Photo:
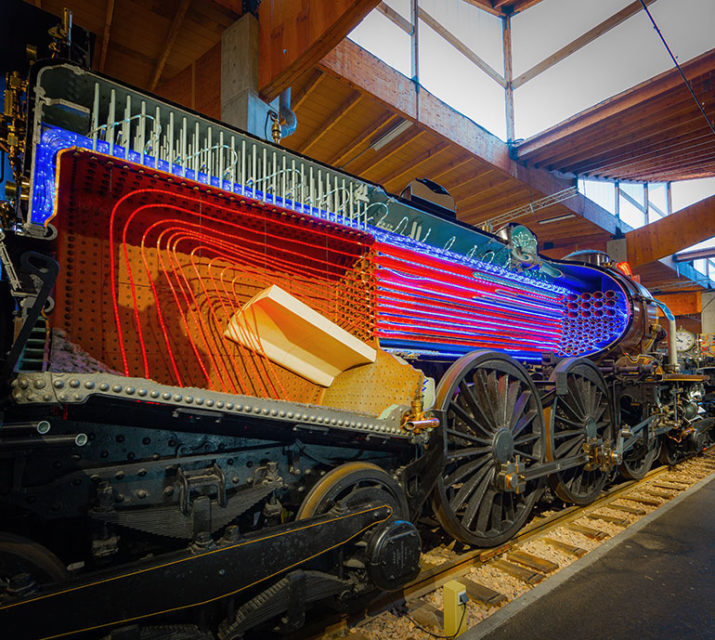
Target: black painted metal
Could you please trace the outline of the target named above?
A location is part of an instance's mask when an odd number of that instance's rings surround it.
[[[233,542],[224,541],[223,546],[191,549],[164,555],[157,559],[103,572],[86,575],[81,581],[70,581],[57,588],[14,603],[0,605],[0,627],[17,640],[65,636],[87,630],[114,626],[166,612],[184,609],[226,598],[316,557],[331,548],[344,544],[363,532],[390,517],[392,508],[378,504],[364,504],[341,513],[332,513],[275,528],[269,528]]]
[[[29,336],[39,317],[41,312],[47,301],[59,273],[59,265],[54,259],[47,255],[34,251],[27,251],[22,254],[20,261],[20,276],[29,279],[33,277],[38,278],[41,284],[35,296],[33,304],[27,312],[21,329],[0,369],[0,385],[6,385],[9,381],[10,375],[18,361]]]

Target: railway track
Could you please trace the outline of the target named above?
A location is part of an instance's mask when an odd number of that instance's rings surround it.
[[[443,635],[440,586],[455,578],[465,585],[470,601],[467,607],[467,627],[471,628],[503,606],[666,503],[715,471],[715,446],[700,456],[684,460],[673,467],[661,466],[651,471],[640,481],[626,481],[612,487],[594,502],[584,507],[574,506],[544,511],[532,518],[516,536],[500,547],[489,549],[460,548],[454,542],[437,544],[423,554],[423,569],[418,577],[399,592],[383,593],[358,611],[320,619],[294,636],[291,640],[330,640],[347,637],[353,640],[375,640],[385,638],[393,640],[421,640]]]

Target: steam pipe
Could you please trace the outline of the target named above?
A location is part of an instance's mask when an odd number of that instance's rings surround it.
[[[291,89],[289,87],[280,94],[279,101],[279,119],[285,122],[281,126],[281,138],[287,137],[295,132],[297,128],[297,116],[291,108]]]
[[[668,362],[676,371],[678,368],[676,341],[676,324],[675,317],[665,303],[659,300],[654,298],[654,301],[663,312],[668,322],[668,353],[669,357]]]

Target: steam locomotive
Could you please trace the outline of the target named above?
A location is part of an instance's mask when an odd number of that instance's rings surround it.
[[[14,638],[102,637],[238,639],[256,629],[296,629],[314,601],[338,606],[373,589],[396,589],[418,575],[421,546],[418,520],[433,517],[449,535],[468,545],[499,546],[522,527],[546,486],[567,503],[586,504],[596,498],[617,469],[628,478],[642,477],[659,456],[669,464],[704,447],[712,421],[701,408],[705,376],[679,371],[672,343],[667,356],[659,348],[666,334],[657,322],[657,300],[601,252],[559,261],[539,256],[534,234],[518,223],[493,234],[464,225],[437,198],[390,195],[382,188],[65,62],[35,63],[27,81],[15,73],[6,80],[4,135],[15,178],[2,214],[1,381],[4,387],[0,425],[0,626]]]

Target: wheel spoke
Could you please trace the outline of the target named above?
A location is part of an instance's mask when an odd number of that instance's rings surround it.
[[[559,375],[565,375],[567,379],[567,393],[556,398],[552,413],[553,440],[557,444],[555,454],[556,460],[577,456],[583,453],[584,443],[594,424],[597,434],[606,441],[610,438],[611,413],[608,388],[600,372],[590,363],[577,360],[563,363],[563,368]],[[555,474],[550,480],[556,494],[566,501],[584,505],[596,498],[605,482],[606,474],[600,470],[587,471],[584,466],[578,466]]]
[[[478,513],[476,527],[476,531],[485,532],[490,518],[492,505],[496,494],[496,491],[492,488],[485,495],[478,508]]]
[[[501,425],[500,417],[503,406],[503,397],[499,392],[499,385],[496,370],[491,370],[486,377],[486,383],[485,390],[490,398],[489,406],[494,408],[495,424],[497,427]]]
[[[519,438],[515,439],[514,444],[516,446],[539,440],[541,436],[537,432],[532,434],[526,435]]]
[[[507,417],[509,409],[509,393],[511,385],[509,383],[509,378],[507,375],[503,375],[498,378],[497,385],[497,396],[500,402],[498,418],[500,426],[507,424]]]
[[[524,390],[519,397],[517,401],[514,406],[513,412],[509,424],[509,428],[514,431],[516,424],[523,414],[526,407],[531,397],[529,390]]]
[[[581,379],[571,375],[568,379],[569,396],[567,396],[581,416],[586,416],[586,411],[583,400],[583,391],[580,384]]]
[[[573,421],[557,414],[556,419],[557,423],[564,423],[575,428],[580,431],[583,430],[583,424],[578,422]]]
[[[449,461],[460,459],[466,457],[470,457],[484,453],[491,452],[491,447],[490,446],[486,447],[474,447],[455,449],[447,454],[446,457]]]
[[[525,427],[533,422],[536,417],[538,412],[536,408],[534,408],[524,415],[513,430],[514,437],[518,436]]]
[[[488,437],[491,435],[489,431],[475,419],[474,415],[469,413],[458,404],[459,400],[458,398],[457,400],[450,403],[450,410],[461,420],[465,427],[469,429],[475,436],[478,431]]]
[[[493,478],[493,468],[486,468],[484,472],[476,476],[479,482],[477,487],[473,494],[470,497],[464,514],[462,517],[462,522],[468,529],[473,521],[480,504],[487,489]]]
[[[464,396],[464,400],[471,410],[474,416],[479,415],[481,416],[483,421],[486,426],[485,433],[487,433],[495,431],[495,424],[493,418],[487,415],[480,404],[480,402],[475,395],[474,390],[476,388],[482,389],[479,385],[475,383],[474,387],[464,383],[459,388],[461,392],[460,397]]]
[[[576,435],[580,435],[584,434],[584,430],[581,428],[577,429],[567,430],[560,431],[554,434],[554,439],[560,439],[566,437],[570,437]]]
[[[520,450],[519,450],[515,447],[514,452],[515,450],[515,454],[518,454],[522,458],[534,461],[535,462],[539,462],[540,458],[529,453],[524,452]]]
[[[571,404],[572,398],[565,396],[560,396],[557,401],[558,403],[557,407],[561,409],[561,410],[566,409],[577,422],[582,422],[585,416],[584,416],[583,412],[581,412]]]
[[[488,380],[483,371],[479,370],[474,373],[474,386],[471,390],[474,394],[475,403],[486,417],[488,415],[488,423],[495,432],[498,427],[497,406],[490,398],[488,392]]]
[[[466,482],[462,485],[451,499],[450,502],[450,506],[455,513],[461,511],[463,504],[472,493],[483,478],[489,475],[490,469],[489,467],[485,467],[475,474]]]
[[[606,402],[597,407],[592,415],[594,421],[598,423],[601,418],[608,407]],[[610,421],[606,421],[607,424]]]
[[[513,419],[513,416],[515,412],[515,407],[517,400],[520,396],[521,382],[516,380],[510,383],[507,399],[507,408],[505,414],[505,424],[510,425]]]
[[[582,445],[586,438],[580,437],[576,437],[560,445],[556,451],[556,457],[559,458],[564,457],[568,457],[575,454],[578,450],[582,448]]]
[[[491,462],[491,459],[487,457],[482,457],[477,460],[469,462],[458,467],[449,475],[445,479],[445,484],[450,487],[455,484],[462,481],[468,475],[476,472],[477,470]]]
[[[463,439],[468,441],[485,445],[491,445],[491,440],[489,439],[479,438],[473,435],[454,429],[447,428],[446,433],[453,436],[457,438]]]

